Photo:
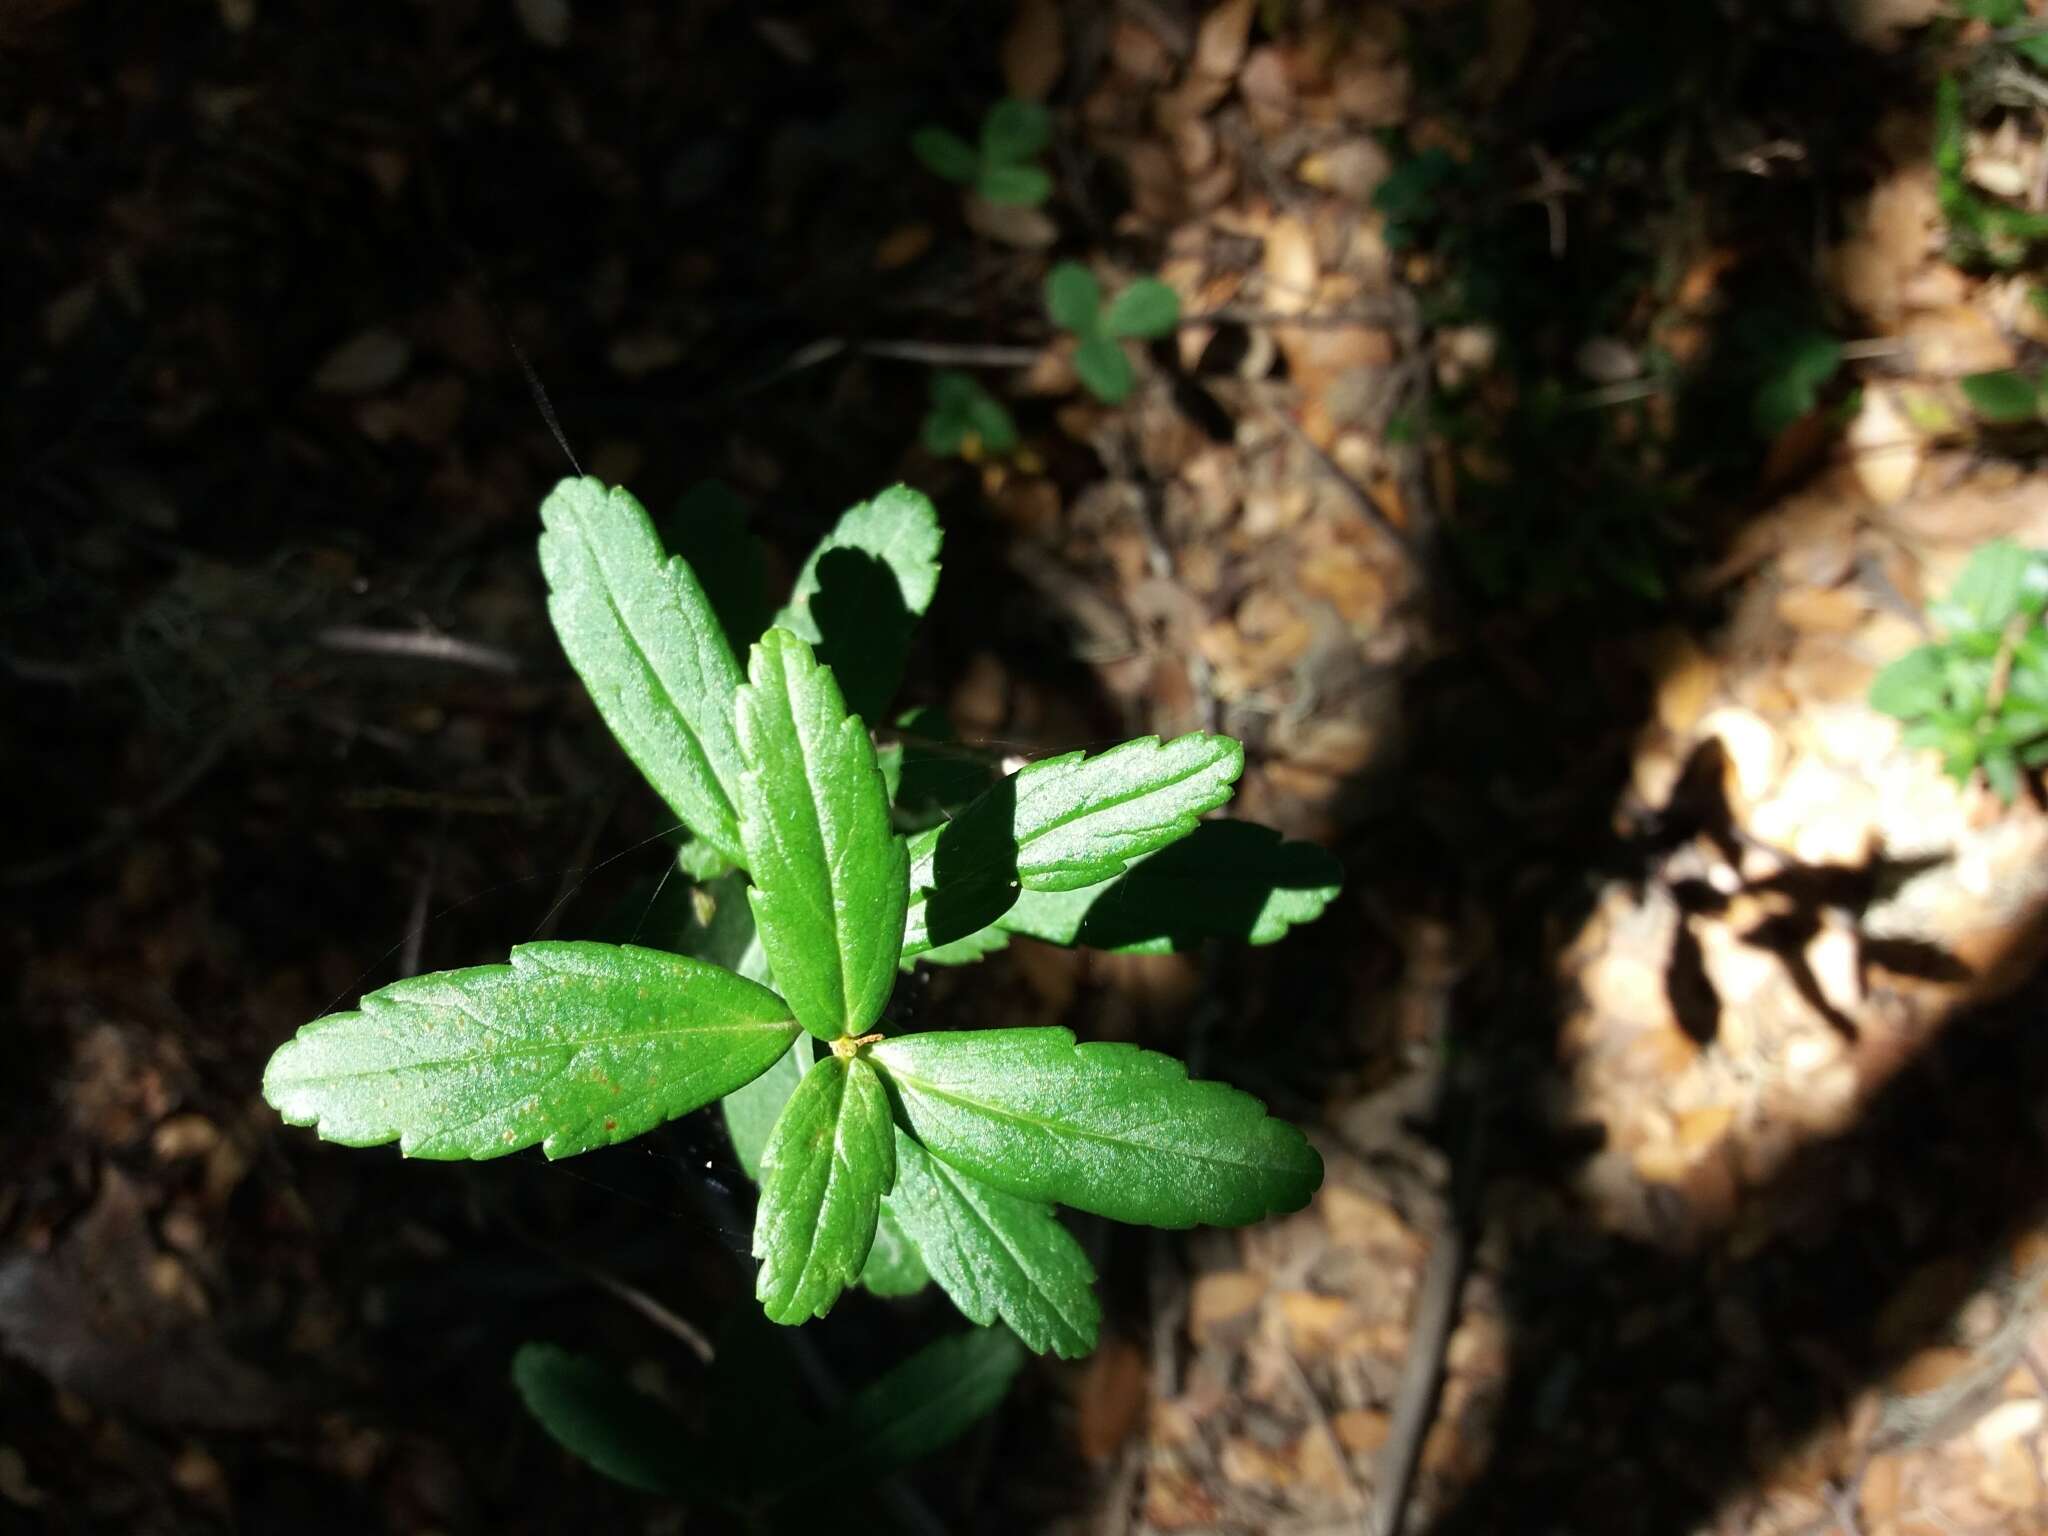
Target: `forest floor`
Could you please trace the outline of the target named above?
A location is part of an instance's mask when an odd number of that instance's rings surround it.
[[[1309,1128],[1329,1176],[1308,1210],[1243,1231],[1154,1234],[1077,1224],[1104,1282],[1104,1346],[1083,1363],[1035,1362],[997,1416],[906,1479],[894,1506],[939,1529],[1279,1533],[1406,1531],[1945,1535],[2048,1530],[2048,1033],[2040,1028],[2048,823],[2041,796],[1955,782],[1866,697],[1980,544],[2048,545],[2040,412],[1989,412],[1972,375],[2039,381],[2048,311],[2033,257],[2048,215],[2048,53],[2022,0],[1677,5],[1529,0],[1021,0],[1013,8],[507,0],[380,8],[275,0],[0,4],[0,141],[19,284],[0,321],[11,403],[0,419],[0,773],[15,822],[0,851],[17,1064],[0,1079],[0,1529],[327,1532],[708,1528],[569,1461],[521,1414],[506,1363],[532,1337],[603,1352],[700,1413],[699,1369],[659,1317],[711,1327],[750,1295],[743,1181],[712,1116],[570,1163],[419,1164],[321,1146],[261,1103],[262,1062],[301,1023],[395,977],[602,929],[667,863],[662,810],[612,749],[549,633],[533,535],[564,452],[663,511],[708,476],[738,492],[787,568],[843,507],[905,478],[940,504],[947,572],[905,695],[1008,754],[1211,728],[1248,744],[1236,809],[1342,855],[1345,897],[1274,949],[1132,959],[1033,946],[905,983],[894,1006],[940,1022],[1049,1023],[1171,1050]],[[1117,406],[1089,398],[1039,296],[1053,260],[1171,284],[1183,313]],[[1038,209],[983,204],[919,166],[906,144],[928,122],[964,133],[1006,93],[1051,107],[1053,197]],[[930,1298],[849,1301],[816,1331],[826,1370],[857,1382],[950,1320]],[[935,366],[968,368],[1020,427],[1020,452],[935,455],[922,434]]]

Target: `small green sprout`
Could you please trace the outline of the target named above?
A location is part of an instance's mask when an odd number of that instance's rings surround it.
[[[1906,722],[1905,745],[1940,751],[1947,773],[1963,782],[1981,768],[1987,783],[2008,804],[2018,797],[2024,776],[2048,765],[2048,636],[2041,619],[2048,602],[2048,554],[2002,540],[1977,549],[1945,602],[1931,606],[1929,615],[1942,637],[1911,651],[1885,668],[1874,681],[1869,698],[1873,708]]]
[[[941,370],[933,374],[930,385],[930,408],[922,423],[922,441],[927,450],[938,457],[959,457],[970,462],[1009,457],[1017,448],[1021,439],[1009,411],[971,375],[957,370]]]
[[[605,1362],[536,1341],[522,1346],[513,1359],[512,1380],[527,1409],[553,1440],[603,1475],[642,1491],[723,1508],[744,1518],[773,1508],[790,1517],[831,1508],[842,1515],[891,1473],[948,1445],[998,1405],[1025,1359],[1025,1349],[1008,1329],[998,1326],[953,1333],[921,1349],[840,1404],[821,1425],[804,1413],[785,1351],[762,1329],[727,1328],[709,1365],[705,1395],[721,1407],[699,1428]],[[818,1448],[818,1454],[794,1460],[787,1454],[792,1443]]]
[[[978,145],[972,145],[951,130],[928,124],[912,134],[911,147],[928,169],[944,179],[969,186],[990,204],[1037,206],[1050,197],[1053,183],[1048,172],[1034,161],[1050,142],[1051,126],[1045,107],[1035,103],[1006,98],[991,107],[981,126]]]
[[[272,1056],[262,1089],[282,1118],[346,1146],[386,1145],[425,1159],[490,1159],[537,1147],[552,1159],[612,1146],[721,1099],[736,1159],[760,1188],[753,1233],[756,1300],[774,1323],[824,1317],[851,1286],[889,1297],[936,1285],[974,1324],[1005,1324],[1027,1350],[1076,1357],[1096,1347],[1100,1316],[1091,1262],[1054,1207],[1150,1226],[1245,1225],[1308,1203],[1323,1167],[1308,1139],[1252,1097],[1133,1044],[1080,1042],[1064,1027],[921,1029],[889,1011],[900,973],[917,965],[969,965],[1023,936],[1051,944],[1159,954],[1228,939],[1263,945],[1316,918],[1336,895],[1340,872],[1327,852],[1249,823],[1216,819],[1244,768],[1242,745],[1206,731],[1042,758],[1005,773],[924,713],[896,715],[898,741],[877,746],[864,721],[888,717],[915,626],[936,594],[942,531],[929,498],[900,485],[848,510],[805,561],[780,609],[762,612],[758,555],[728,493],[699,488],[679,512],[668,540],[628,491],[577,477],[545,498],[539,554],[555,630],[600,717],[691,839],[684,922],[635,925],[632,942],[531,941],[496,963],[402,979],[306,1026]],[[565,1441],[580,1431],[596,1368],[544,1354],[523,1356],[522,1390],[568,1403],[549,1423]],[[621,1467],[642,1485],[689,1473],[685,1444],[647,1435],[647,1403],[629,1415]],[[1008,1340],[968,1334],[994,1394],[1014,1364]],[[932,1442],[906,1429],[906,1454]]]
[[[1056,265],[1045,279],[1045,306],[1052,323],[1078,338],[1073,363],[1081,382],[1103,403],[1115,404],[1127,399],[1135,383],[1135,373],[1121,342],[1125,338],[1156,338],[1172,332],[1179,323],[1179,300],[1173,289],[1157,278],[1145,277],[1131,284],[1105,306],[1099,282],[1087,268],[1073,261]]]
[[[2003,369],[1967,375],[1959,381],[1962,393],[1976,416],[1989,426],[2015,426],[2040,421],[2044,403],[2044,385],[2048,383],[2039,373],[2029,373],[2015,369]]]

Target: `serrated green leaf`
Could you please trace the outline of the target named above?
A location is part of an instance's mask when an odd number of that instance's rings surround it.
[[[1190,1080],[1179,1061],[1118,1042],[1077,1045],[1071,1032],[1057,1028],[1014,1028],[899,1037],[870,1047],[872,1059],[888,1077],[907,1128],[937,1159],[1018,1197],[1073,1206],[1122,1221],[1160,1226],[1241,1225],[1304,1206],[1322,1180],[1321,1159],[1297,1129],[1267,1115],[1257,1099],[1219,1082]]]
[[[879,1297],[897,1298],[914,1294],[929,1284],[930,1276],[918,1250],[904,1229],[894,1209],[892,1196],[884,1198],[880,1208],[874,1241],[857,1283]]]
[[[1880,712],[1897,718],[1910,720],[1942,709],[1946,703],[1945,671],[1938,647],[1929,645],[1916,648],[1887,665],[1873,681],[1869,696],[1870,705]]]
[[[1292,926],[1315,920],[1339,891],[1343,872],[1335,859],[1314,844],[1284,841],[1278,832],[1252,823],[1225,820],[1201,823],[1189,836],[1134,863],[1122,877],[1067,892],[1026,889],[997,921],[1000,930],[1062,945],[1082,945],[1108,951],[1162,953],[1191,948],[1210,938],[1264,945],[1278,941]]]
[[[526,1409],[553,1440],[603,1475],[646,1493],[677,1495],[703,1493],[714,1484],[701,1448],[681,1418],[655,1399],[633,1387],[620,1373],[602,1362],[544,1343],[527,1343],[515,1353],[512,1378]]]
[[[2039,612],[2038,582],[2029,582],[2036,562],[2034,554],[2009,540],[1999,539],[1976,548],[1947,597],[1944,607],[1946,621],[1955,627],[1971,626],[1996,632],[2027,607]]]
[[[1016,870],[1022,886],[1038,890],[1072,890],[1121,873],[1130,861],[1191,834],[1201,816],[1226,804],[1243,766],[1243,748],[1232,738],[1197,731],[1165,742],[1154,736],[1138,737],[1091,757],[1077,751],[1030,763],[1013,775]]]
[[[1080,380],[1097,399],[1107,404],[1118,404],[1128,398],[1135,384],[1135,371],[1121,344],[1112,337],[1099,333],[1084,336],[1075,351],[1073,365]]]
[[[733,859],[740,855],[733,796],[740,766],[731,715],[739,670],[716,613],[686,561],[666,557],[657,531],[641,505],[626,491],[586,477],[562,481],[542,504],[541,564],[550,589],[548,610],[564,649],[613,735],[648,781],[693,832]]]
[[[735,1151],[749,1177],[760,1182],[762,1156],[775,1124],[794,1091],[813,1066],[811,1038],[800,1032],[789,1052],[766,1073],[723,1101],[726,1123]],[[889,1199],[884,1198],[874,1240],[858,1283],[878,1296],[897,1297],[913,1294],[927,1285],[929,1277],[916,1248],[895,1217]]]
[[[1054,190],[1050,174],[1039,166],[1030,164],[983,164],[976,179],[976,189],[985,201],[992,204],[1010,206],[1037,206],[1048,200]]]
[[[917,1246],[932,1276],[968,1319],[986,1325],[1000,1318],[1035,1352],[1076,1359],[1095,1349],[1100,1317],[1092,1267],[1084,1251],[1046,1204],[1009,1195],[932,1157],[914,1138],[897,1131],[897,1183],[887,1203]]]
[[[894,1135],[886,1091],[877,1072],[865,1058],[830,1056],[817,1061],[790,1099],[770,1136],[761,1164],[761,1188],[752,1251],[762,1262],[755,1292],[771,1320],[791,1324],[828,1313],[842,1290],[861,1275],[876,1233],[880,1202],[895,1179]]]
[[[1133,282],[1111,302],[1103,317],[1103,329],[1111,336],[1149,339],[1165,335],[1179,324],[1180,306],[1176,291],[1159,279],[1148,277]]]
[[[761,1176],[761,1161],[775,1124],[792,1095],[814,1064],[811,1037],[799,1030],[788,1051],[761,1076],[722,1099],[721,1108],[734,1151],[747,1175],[758,1183]]]
[[[1076,262],[1068,261],[1055,265],[1045,278],[1044,291],[1047,313],[1055,325],[1079,335],[1091,334],[1097,329],[1101,304],[1100,285],[1088,268]]]
[[[907,893],[908,859],[902,840],[894,834],[873,746],[859,717],[847,713],[831,672],[818,663],[808,646],[785,630],[771,629],[751,652],[748,684],[738,694],[739,741],[746,766],[740,778],[741,834],[754,884],[749,896],[769,965],[798,1022],[824,1040],[861,1032],[878,1017],[893,988]]]
[[[1990,423],[2007,425],[2037,419],[2040,406],[2040,392],[2036,381],[2011,368],[1964,376],[1960,381],[1962,392],[1977,416]]]
[[[967,183],[975,178],[980,162],[976,150],[957,134],[938,126],[926,126],[914,131],[910,145],[921,162],[936,175],[954,182]]]
[[[1078,751],[1033,763],[993,785],[945,826],[918,835],[910,844],[910,897],[902,956],[910,958],[975,933],[1007,912],[1019,887],[1049,892],[1076,889],[1120,876],[1129,863],[1193,832],[1200,816],[1225,804],[1243,765],[1243,749],[1233,739],[1197,732],[1163,743],[1156,737],[1138,738],[1090,758]]]
[[[361,1147],[397,1140],[406,1155],[436,1159],[491,1158],[539,1143],[551,1159],[622,1141],[736,1090],[770,1067],[787,1049],[796,1031],[788,1005],[766,988],[712,965],[649,949],[578,942],[546,942],[514,948],[509,963],[414,977],[364,996],[358,1012],[331,1015],[308,1024],[273,1055],[264,1076],[264,1096],[290,1124],[315,1125],[323,1139]]]
[[[989,926],[958,939],[923,950],[902,960],[900,968],[908,970],[919,964],[954,966],[976,963],[1008,947],[1010,935],[1000,926]]]
[[[929,1344],[848,1399],[821,1430],[816,1444],[841,1448],[817,1470],[822,1482],[840,1482],[851,1474],[873,1479],[903,1467],[950,1444],[1001,1403],[1026,1356],[1016,1338],[1005,1329],[977,1329]]]
[[[850,710],[866,719],[880,719],[899,682],[915,622],[931,605],[940,573],[941,530],[929,498],[901,484],[848,510],[811,554],[798,574],[790,600],[774,621],[814,647],[820,660],[833,669]]]
[[[1051,131],[1050,115],[1042,104],[1007,97],[992,106],[983,120],[980,139],[982,161],[999,163],[1022,161],[1041,152],[1050,141]]]

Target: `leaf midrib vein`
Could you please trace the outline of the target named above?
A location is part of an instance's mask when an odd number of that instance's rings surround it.
[[[601,599],[617,621],[619,629],[638,664],[678,720],[687,746],[716,805],[729,825],[736,815],[705,747],[697,723],[677,697],[613,591],[611,575],[600,552],[599,544],[579,525],[578,530],[599,579],[596,584]],[[678,615],[688,622],[678,603]],[[732,850],[719,849],[730,857]]]
[[[572,1053],[695,1035],[734,1034],[799,1027],[793,1018],[779,1021],[691,1026],[613,1035],[582,1041],[553,1041],[518,1047],[492,1048],[463,1055],[433,1058],[347,1072],[332,1072],[289,1077],[284,1080],[294,1084],[311,1084],[377,1077],[397,1073],[539,1054],[562,1050]]]
[[[1252,1162],[1241,1162],[1223,1156],[1141,1142],[973,1098],[959,1092],[949,1090],[890,1065],[889,1070],[893,1076],[926,1094],[996,1118],[1015,1121],[1052,1134],[1075,1137],[1109,1146],[1124,1147],[1251,1172],[1268,1171],[1272,1165]]]

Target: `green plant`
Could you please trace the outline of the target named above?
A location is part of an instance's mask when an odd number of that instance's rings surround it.
[[[1048,200],[1053,187],[1049,173],[1034,161],[1050,142],[1050,118],[1042,104],[1005,98],[991,107],[982,122],[977,143],[971,144],[954,132],[932,124],[919,128],[911,138],[912,149],[929,170],[947,180],[968,185],[988,203],[1035,206]]]
[[[1944,75],[1937,85],[1934,156],[1937,179],[1937,201],[1947,225],[1951,258],[1961,263],[2013,268],[2023,263],[2034,245],[2048,236],[2048,215],[2011,205],[1983,194],[1967,179],[1968,125],[1962,83],[1953,75]]]
[[[955,369],[934,372],[930,386],[930,408],[922,423],[922,440],[927,450],[940,457],[958,456],[970,461],[1006,457],[1017,449],[1020,437],[1010,413],[973,376]]]
[[[1959,382],[1962,392],[1972,411],[1983,422],[1995,426],[2015,426],[2040,421],[2048,396],[2048,382],[2039,371],[2030,373],[2015,369],[2001,369],[1964,376]]]
[[[892,1472],[952,1442],[1001,1400],[1025,1357],[1016,1336],[1002,1327],[953,1334],[926,1346],[847,1399],[819,1425],[804,1415],[787,1360],[778,1357],[775,1342],[733,1328],[722,1337],[705,1378],[705,1398],[718,1406],[699,1427],[604,1362],[541,1343],[526,1344],[514,1356],[512,1379],[528,1410],[556,1442],[608,1477],[643,1491],[723,1506],[741,1515],[816,1512],[828,1502],[837,1507]],[[793,1461],[787,1453],[792,1444],[821,1447],[822,1455]]]
[[[2041,619],[2048,602],[2048,552],[2027,550],[2009,541],[1997,541],[1976,550],[1945,602],[1931,606],[1929,614],[1941,637],[1906,654],[1886,667],[1873,682],[1869,700],[1875,709],[1906,721],[1905,744],[1939,751],[1949,775],[1964,781],[1980,768],[1992,789],[2008,803],[2017,797],[2025,774],[2048,765],[2048,637]]]
[[[1073,261],[1056,264],[1045,280],[1045,299],[1048,316],[1056,326],[1073,334],[1078,342],[1072,362],[1081,381],[1099,400],[1115,405],[1128,397],[1136,381],[1132,365],[1121,344],[1124,338],[1156,338],[1172,332],[1179,323],[1179,300],[1172,287],[1150,276],[1133,282],[1105,306],[1099,282],[1087,268]]]
[[[744,677],[722,616],[749,610],[706,589],[705,572],[669,552],[637,500],[594,479],[567,479],[543,502],[540,550],[555,630],[609,729],[693,837],[679,856],[695,884],[666,948],[570,940],[514,947],[509,962],[402,979],[306,1026],[271,1058],[263,1092],[284,1118],[333,1141],[437,1159],[492,1158],[538,1144],[550,1159],[617,1143],[721,1098],[738,1158],[761,1187],[753,1240],[759,1302],[777,1323],[825,1315],[849,1284],[898,1295],[935,1281],[975,1323],[1005,1322],[1031,1350],[1077,1356],[1094,1347],[1099,1316],[1088,1259],[1052,1212],[1060,1204],[1130,1223],[1239,1225],[1302,1206],[1320,1183],[1321,1162],[1306,1139],[1243,1092],[1189,1077],[1174,1059],[1124,1044],[1080,1044],[1061,1027],[891,1034],[884,1016],[900,968],[977,960],[1021,932],[1050,942],[1158,952],[1230,937],[1263,944],[1322,912],[1338,885],[1329,855],[1247,823],[1201,819],[1227,803],[1244,758],[1237,742],[1204,732],[1046,758],[1007,774],[916,775],[926,797],[964,802],[942,823],[902,836],[884,785],[912,782],[911,761],[876,749],[862,720],[884,710],[939,577],[940,531],[929,500],[901,486],[848,510],[800,569],[789,599],[750,647]],[[924,723],[920,738],[944,747],[944,730]]]

